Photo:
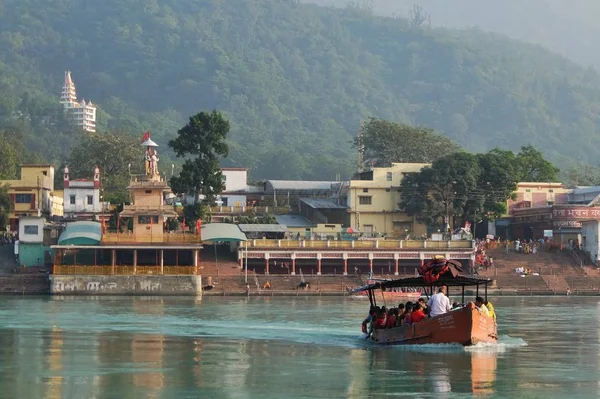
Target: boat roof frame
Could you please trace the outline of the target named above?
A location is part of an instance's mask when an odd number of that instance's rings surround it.
[[[426,283],[423,277],[414,277],[381,281],[360,287],[361,291],[378,289],[383,288],[418,287],[439,287],[444,285],[450,287],[460,287],[488,285],[492,283],[493,279],[485,279],[462,276],[458,276],[453,278],[441,278],[434,282],[430,283]]]

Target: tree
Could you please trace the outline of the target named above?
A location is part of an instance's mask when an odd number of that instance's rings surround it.
[[[90,133],[82,134],[80,141],[72,149],[67,163],[71,177],[90,178],[93,174],[94,169],[97,165],[100,169],[103,194],[103,200],[115,203],[125,202],[127,198],[126,190],[130,177],[130,166],[135,171],[143,167],[144,153],[138,138],[128,134],[116,132],[107,133]]]
[[[11,199],[10,195],[8,191],[9,189],[9,185],[2,185],[0,188],[0,225],[3,229],[8,222],[7,218],[8,214],[12,211],[13,207],[13,203]]]
[[[552,182],[556,181],[559,170],[550,162],[543,158],[543,154],[531,145],[521,147],[521,152],[515,155],[516,175],[517,181],[522,182]],[[506,154],[509,152],[503,151],[498,151]],[[510,154],[506,156],[510,159]]]
[[[462,152],[436,160],[430,167],[423,168],[419,173],[406,176],[401,183],[402,189],[400,208],[410,216],[416,216],[419,221],[434,226],[443,222],[444,230],[451,225],[455,225],[458,218],[463,216],[470,194],[476,190],[481,172],[476,155]]]
[[[395,162],[420,163],[429,163],[460,150],[459,146],[448,138],[437,133],[432,129],[421,127],[416,127],[404,124],[399,124],[371,117],[366,123],[362,124],[359,135],[354,140],[354,146],[362,153],[363,165],[387,166]]]
[[[177,132],[178,136],[169,142],[169,146],[174,150],[177,157],[186,158],[183,164],[181,173],[170,180],[172,189],[178,193],[193,193],[195,203],[202,193],[205,197],[205,203],[214,204],[215,196],[223,190],[223,178],[220,168],[220,158],[228,155],[229,148],[226,140],[230,125],[220,112],[214,110],[210,113],[201,112],[189,118],[189,122]]]

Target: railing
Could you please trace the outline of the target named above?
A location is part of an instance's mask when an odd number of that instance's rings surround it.
[[[163,274],[160,273],[161,266],[136,266],[134,271],[134,266],[108,266],[104,265],[84,266],[75,266],[55,265],[53,273],[56,275],[192,275],[196,274],[196,267],[192,266],[163,266]]]
[[[131,232],[115,233],[117,232],[107,232],[102,235],[102,243],[108,244],[112,243],[117,244],[153,243],[182,244],[188,243],[193,244],[199,244],[202,240],[202,236],[192,233],[170,233],[166,232],[162,234],[153,234],[149,233],[139,234],[135,234]]]
[[[251,214],[251,213],[258,214],[286,214],[290,212],[290,207],[260,206],[214,206],[210,208],[212,214],[218,213],[235,214],[242,214],[246,213]]]
[[[155,211],[174,211],[174,209],[173,205],[124,205],[123,210],[124,211],[142,211],[146,212]]]
[[[371,249],[388,249],[392,250],[403,249],[473,249],[473,241],[439,241],[417,240],[356,240],[352,241],[330,240],[293,240],[261,239],[248,240],[247,244],[248,248],[338,248]],[[245,248],[246,244],[243,243],[241,248]]]

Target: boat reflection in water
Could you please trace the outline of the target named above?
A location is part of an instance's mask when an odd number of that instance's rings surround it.
[[[453,394],[468,394],[487,395],[496,393],[495,384],[496,378],[498,351],[501,347],[472,347],[468,350],[458,345],[434,345],[412,346],[378,347],[371,352],[370,373],[379,374],[387,372],[402,375],[393,386],[389,386],[390,393],[410,393],[416,395],[430,393],[436,393],[438,398],[443,398]],[[379,383],[386,383],[384,377],[379,381],[375,380],[369,390],[371,393],[380,391]],[[471,378],[465,377],[467,372]]]

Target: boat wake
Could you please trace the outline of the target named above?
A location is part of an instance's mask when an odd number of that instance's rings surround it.
[[[386,348],[393,348],[394,350],[414,352],[431,353],[503,353],[511,349],[527,346],[527,342],[521,338],[511,337],[507,335],[499,336],[499,341],[496,343],[479,343],[475,345],[466,347],[459,344],[431,344],[409,345],[395,345]],[[374,344],[370,345],[374,347],[381,347],[381,346]]]

